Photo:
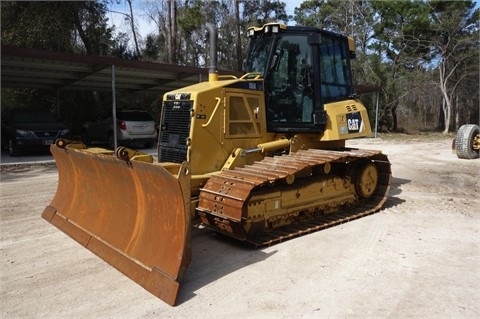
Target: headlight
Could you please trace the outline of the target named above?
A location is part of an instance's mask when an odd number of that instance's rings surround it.
[[[35,139],[37,137],[34,132],[26,130],[16,130],[16,134],[21,137],[29,139]]]
[[[71,131],[69,129],[65,129],[61,131],[60,134],[62,136],[66,135]]]

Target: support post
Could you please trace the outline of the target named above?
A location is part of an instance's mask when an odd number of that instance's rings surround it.
[[[377,91],[376,98],[376,102],[375,119],[375,127],[374,138],[377,138],[378,122],[379,103],[379,101],[380,87]]]
[[[116,90],[115,85],[116,81],[115,76],[115,65],[112,65],[112,108],[113,128],[114,148],[115,151],[118,146],[117,143],[117,126],[116,107]]]

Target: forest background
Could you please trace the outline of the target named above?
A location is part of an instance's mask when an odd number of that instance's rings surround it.
[[[207,67],[208,60],[207,35],[203,24],[212,22],[218,29],[218,65],[219,69],[240,71],[249,44],[245,32],[248,27],[276,21],[292,25],[313,26],[351,36],[355,39],[357,59],[352,62],[354,83],[379,87],[379,131],[398,132],[437,131],[445,133],[456,130],[464,123],[479,123],[480,67],[480,9],[475,1],[436,1],[310,0],[298,1],[292,14],[287,14],[285,2],[264,0],[254,1],[240,0],[203,1],[199,0],[99,0],[95,1],[1,1],[1,45],[69,53],[108,56],[128,59],[202,67]],[[100,92],[74,92],[62,93],[59,107],[57,93],[43,90],[2,88],[1,95],[2,110],[7,107],[49,108],[53,113],[61,107],[63,120],[75,126],[108,109],[111,104],[111,95]],[[148,109],[158,119],[162,97],[119,93],[116,100],[120,108]],[[377,94],[362,94],[361,98],[369,110],[370,118],[374,119]],[[112,13],[120,14],[128,28],[117,26],[108,20]],[[147,34],[140,32],[142,22],[147,21],[154,26],[153,31]],[[120,4],[126,12],[116,11]]]

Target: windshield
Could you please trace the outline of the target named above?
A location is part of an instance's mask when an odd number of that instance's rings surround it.
[[[245,70],[243,70],[247,73],[256,73],[254,72],[262,73],[262,75],[265,75],[267,65],[270,52],[274,37],[270,36],[265,36],[264,34],[251,38],[249,54],[246,61]]]

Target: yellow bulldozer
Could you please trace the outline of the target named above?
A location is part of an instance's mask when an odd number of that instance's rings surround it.
[[[356,56],[352,38],[311,27],[288,26],[276,22],[259,27],[252,27],[247,30],[250,43],[243,76],[219,76],[217,71],[216,30],[207,23],[210,39],[209,80],[166,93],[163,97],[158,144],[158,160],[147,154],[122,147],[115,149],[89,148],[78,142],[58,140],[51,147],[59,172],[58,189],[51,203],[42,214],[44,218],[166,303],[175,305],[182,277],[190,262],[192,229],[198,224],[256,247],[273,244],[373,213],[381,209],[391,182],[391,166],[387,156],[378,151],[346,148],[345,139],[371,136],[371,128],[366,109],[355,94],[349,61]]]

